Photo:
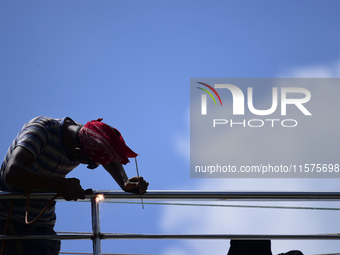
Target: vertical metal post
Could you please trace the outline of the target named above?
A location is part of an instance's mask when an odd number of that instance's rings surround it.
[[[101,255],[101,247],[100,228],[99,208],[99,200],[98,202],[97,196],[96,196],[91,199],[91,210],[92,222],[93,246],[93,255]]]

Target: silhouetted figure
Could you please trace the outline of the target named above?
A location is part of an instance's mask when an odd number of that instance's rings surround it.
[[[271,241],[269,240],[231,240],[230,243],[230,247],[227,255],[272,255],[271,248]],[[302,255],[304,254],[300,251],[296,250],[293,250],[286,253],[281,253],[277,255]]]

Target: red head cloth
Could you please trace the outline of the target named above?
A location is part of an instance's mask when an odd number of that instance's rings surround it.
[[[99,164],[105,165],[113,161],[126,165],[129,161],[128,158],[134,158],[138,155],[130,149],[125,143],[123,138],[118,130],[106,124],[101,122],[102,118],[97,120],[93,120],[82,127],[79,132],[79,136],[81,144],[87,155],[95,162]]]

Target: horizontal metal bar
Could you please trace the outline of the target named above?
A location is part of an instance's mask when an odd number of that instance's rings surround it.
[[[340,240],[340,234],[327,234],[305,235],[251,235],[229,234],[131,234],[101,233],[99,236],[100,239],[216,239],[225,239],[254,240],[277,239],[290,239],[292,240],[297,239],[316,240],[314,239],[333,240]],[[71,240],[80,240],[93,239],[93,235],[27,235],[23,236],[5,235],[0,235],[0,240],[10,240],[17,239],[24,240],[38,239]]]
[[[313,239],[334,240],[340,240],[340,234],[329,234],[307,235],[249,235],[227,234],[101,234],[101,239],[224,239],[253,240],[288,239],[294,240],[295,239],[304,239],[309,240]]]
[[[143,199],[158,200],[222,200],[226,201],[235,200],[280,200],[284,201],[293,200],[297,201],[306,200],[325,200],[329,201],[340,200],[340,192],[327,192],[329,191],[321,192],[276,192],[245,192],[211,191],[167,191],[165,190],[159,191],[154,190],[142,195]],[[86,195],[85,202],[97,195],[102,194],[104,195],[105,199],[126,200],[134,199],[139,200],[141,195],[127,193],[123,191],[107,191],[95,190],[92,195]],[[25,194],[21,193],[0,192],[0,199],[26,199]],[[56,194],[50,193],[31,193],[31,199],[50,199]]]
[[[101,253],[101,255],[171,255],[169,254],[147,254],[145,253],[141,254],[137,253],[139,254],[133,253]],[[93,255],[93,252],[89,253],[91,252],[59,252],[59,254],[63,254],[76,255]]]
[[[0,240],[10,240],[17,239],[24,240],[39,239],[43,239],[52,240],[50,239],[59,240],[82,240],[87,239],[91,240],[93,237],[92,233],[91,235],[0,235]]]
[[[237,192],[215,191],[149,191],[143,195],[143,199],[162,200],[229,200],[227,201],[234,200],[340,200],[340,192]],[[95,191],[95,193],[104,195],[105,199],[137,199],[141,197],[139,195],[131,194],[119,191]]]
[[[59,235],[59,234],[64,235],[62,234],[75,235],[92,235],[92,232],[84,232],[68,231],[59,231],[55,232]]]

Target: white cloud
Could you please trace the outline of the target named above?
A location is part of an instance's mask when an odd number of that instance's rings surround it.
[[[287,78],[339,78],[340,76],[340,61],[335,63],[328,66],[320,65],[306,66],[300,67],[296,67],[292,69],[278,75],[278,77]]]
[[[336,233],[340,229],[340,225],[336,211],[318,211],[296,210],[228,208],[206,207],[173,207],[165,207],[160,225],[164,232],[206,234],[303,234]],[[332,108],[313,107],[313,114],[326,116],[331,124],[324,129],[325,123],[314,123],[319,128],[313,128],[313,131],[305,130],[297,136],[281,138],[276,136],[275,132],[268,132],[254,137],[259,141],[265,138],[272,139],[282,143],[283,150],[289,146],[290,158],[302,158],[312,161],[320,151],[324,153],[323,158],[328,159],[337,159],[339,145],[322,149],[312,150],[326,141],[340,139],[336,136],[339,124],[335,116],[338,116],[340,87],[323,87],[313,88],[313,98],[320,98],[332,103]],[[277,191],[338,190],[339,179],[209,179],[202,179],[199,183],[185,188],[190,189],[239,191],[250,190]],[[339,252],[337,241],[326,241],[272,240],[272,247],[273,255],[295,249],[299,249],[305,254],[329,253]],[[167,253],[174,251],[178,254],[193,254],[198,255],[215,254],[228,254],[229,240],[224,241],[183,241],[166,248]],[[330,66],[319,66],[295,68],[278,76],[295,78],[340,77],[340,62]],[[277,203],[279,205],[327,207],[337,206],[335,202],[307,202],[301,203],[293,202]],[[187,157],[189,153],[189,137],[182,135],[176,139],[178,152]],[[252,148],[248,146],[246,141],[240,141],[238,135],[230,131],[227,135],[230,141],[237,137],[237,142],[239,149],[248,150],[247,155],[265,148]],[[268,204],[268,202],[233,202],[233,204],[262,204]],[[252,158],[242,159],[249,162],[257,157],[255,153]],[[272,156],[281,154],[276,152]],[[315,129],[320,131],[315,133]]]
[[[189,162],[190,156],[190,129],[190,111],[189,107],[188,107],[184,115],[185,130],[184,130],[180,133],[178,133],[175,135],[173,139],[174,143],[174,147],[175,149],[181,157],[185,159],[185,161]]]
[[[302,234],[335,233],[339,229],[340,225],[337,220],[338,218],[338,212],[315,211],[284,209],[270,209],[250,208],[210,207],[173,206],[165,208],[162,218],[160,219],[162,231],[173,233],[198,234]],[[312,182],[302,183],[298,180],[289,181],[289,184],[285,186],[280,180],[274,180],[270,181],[264,180],[245,179],[241,180],[222,180],[202,180],[200,185],[194,187],[203,190],[224,190],[241,191],[243,186],[257,190],[260,186],[265,190],[277,191],[279,186],[285,190],[297,190],[310,188],[314,185],[321,185],[316,181]],[[273,255],[293,249],[299,249],[305,252],[306,254],[328,252],[335,252],[338,245],[333,243],[333,248],[328,244],[317,242],[280,241],[273,240],[272,245]],[[183,254],[197,254],[201,255],[208,254],[226,254],[229,246],[229,240],[221,241],[198,241],[187,242],[183,250]],[[241,205],[265,205],[316,206],[320,207],[325,206],[334,206],[334,203],[292,202],[244,202],[230,202],[222,204]],[[182,244],[175,248],[179,249],[184,245]]]

